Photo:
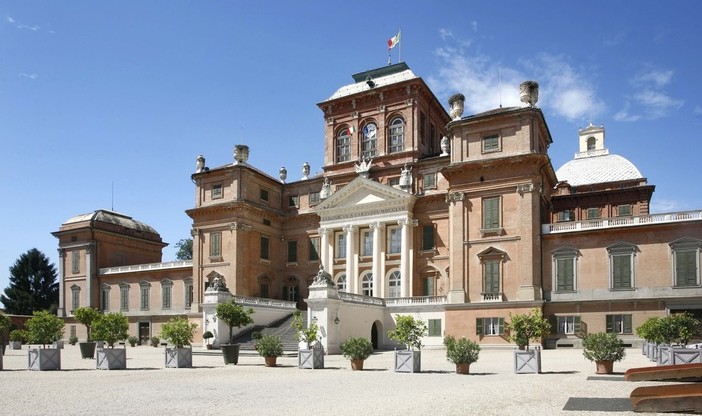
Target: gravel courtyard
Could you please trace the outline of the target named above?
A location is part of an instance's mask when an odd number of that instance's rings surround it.
[[[594,415],[614,412],[618,415],[633,415],[628,397],[633,388],[657,383],[633,383],[623,381],[623,373],[627,368],[653,365],[636,349],[628,349],[626,358],[615,365],[615,375],[596,376],[594,364],[584,359],[581,350],[543,350],[542,355],[542,374],[513,374],[511,349],[483,349],[478,362],[471,365],[470,375],[456,375],[452,364],[446,361],[444,350],[422,350],[422,373],[414,374],[392,372],[393,351],[378,352],[368,359],[362,372],[351,371],[349,362],[339,355],[326,356],[324,370],[302,370],[297,368],[297,358],[291,355],[280,357],[276,368],[265,368],[261,357],[248,353],[241,356],[238,365],[224,365],[220,352],[194,348],[194,369],[165,369],[163,349],[145,346],[127,347],[127,370],[95,370],[95,360],[82,360],[77,346],[66,345],[62,353],[62,371],[27,371],[27,349],[5,351],[4,371],[0,371],[0,413],[7,415],[340,415]]]

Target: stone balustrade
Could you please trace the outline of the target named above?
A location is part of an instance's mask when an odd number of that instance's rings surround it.
[[[599,219],[558,223],[552,224],[542,224],[542,232],[544,235],[549,234],[573,232],[583,231],[597,229],[638,226],[687,221],[698,221],[702,220],[702,210],[698,211],[689,211],[672,213],[654,214],[638,216],[624,217],[618,217]]]

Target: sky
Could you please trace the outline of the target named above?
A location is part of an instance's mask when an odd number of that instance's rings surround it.
[[[200,153],[212,168],[231,163],[234,144],[250,145],[250,164],[276,178],[280,166],[288,168],[288,181],[300,179],[302,163],[309,162],[313,173],[322,171],[325,119],[317,104],[329,98],[339,87],[352,83],[351,74],[388,65],[387,40],[401,31],[400,44],[389,52],[393,63],[405,61],[415,74],[423,78],[448,110],[448,97],[458,91],[466,96],[465,115],[519,103],[518,84],[531,79],[540,83],[539,106],[544,112],[553,140],[549,152],[555,170],[571,159],[578,150],[578,129],[592,124],[605,126],[607,149],[630,160],[655,187],[651,212],[702,210],[698,163],[702,152],[702,56],[700,52],[702,1],[649,1],[529,2],[427,1],[179,1],[0,0],[0,215],[3,237],[0,241],[0,291],[9,285],[9,269],[20,255],[35,247],[57,264],[57,240],[50,234],[69,218],[100,209],[113,209],[153,226],[168,244],[162,261],[174,261],[177,241],[190,236],[191,221],[184,211],[195,206],[195,188],[190,178]]]

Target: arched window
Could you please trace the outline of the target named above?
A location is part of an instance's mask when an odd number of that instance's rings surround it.
[[[376,156],[376,144],[377,128],[376,124],[371,122],[367,124],[363,127],[363,132],[361,146],[361,154],[363,158],[372,158]]]
[[[341,162],[350,161],[350,147],[351,131],[347,128],[343,128],[338,134],[336,142],[336,161]]]
[[[587,149],[588,151],[595,150],[596,146],[596,139],[593,137],[589,137],[587,140]]]
[[[347,289],[346,274],[342,274],[338,276],[336,280],[337,288],[340,291],[346,291]]]
[[[404,122],[402,118],[398,117],[390,122],[389,146],[388,151],[390,153],[401,152],[404,148]]]
[[[365,296],[372,296],[373,294],[373,274],[369,272],[364,275],[362,279],[362,284],[361,286],[362,290],[362,294]]]
[[[399,271],[393,271],[388,278],[388,282],[389,286],[388,295],[389,298],[397,298],[401,297],[401,275]]]

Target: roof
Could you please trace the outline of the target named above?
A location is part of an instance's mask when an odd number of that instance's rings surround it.
[[[142,232],[152,233],[158,235],[158,232],[152,227],[142,222],[135,220],[130,216],[107,210],[98,210],[93,212],[76,216],[65,221],[63,225],[73,224],[83,222],[100,222],[112,224]]]
[[[638,179],[643,179],[642,175],[635,165],[623,157],[605,152],[604,153],[594,156],[576,158],[566,163],[556,171],[557,181],[567,181],[569,185],[576,186],[620,181]]]
[[[338,89],[328,100],[333,100],[365,91],[368,91],[374,88],[381,87],[413,79],[418,78],[409,68],[405,63],[401,63],[372,70],[366,71],[353,75],[355,83],[344,86]],[[370,77],[374,85],[372,87],[365,81]]]

